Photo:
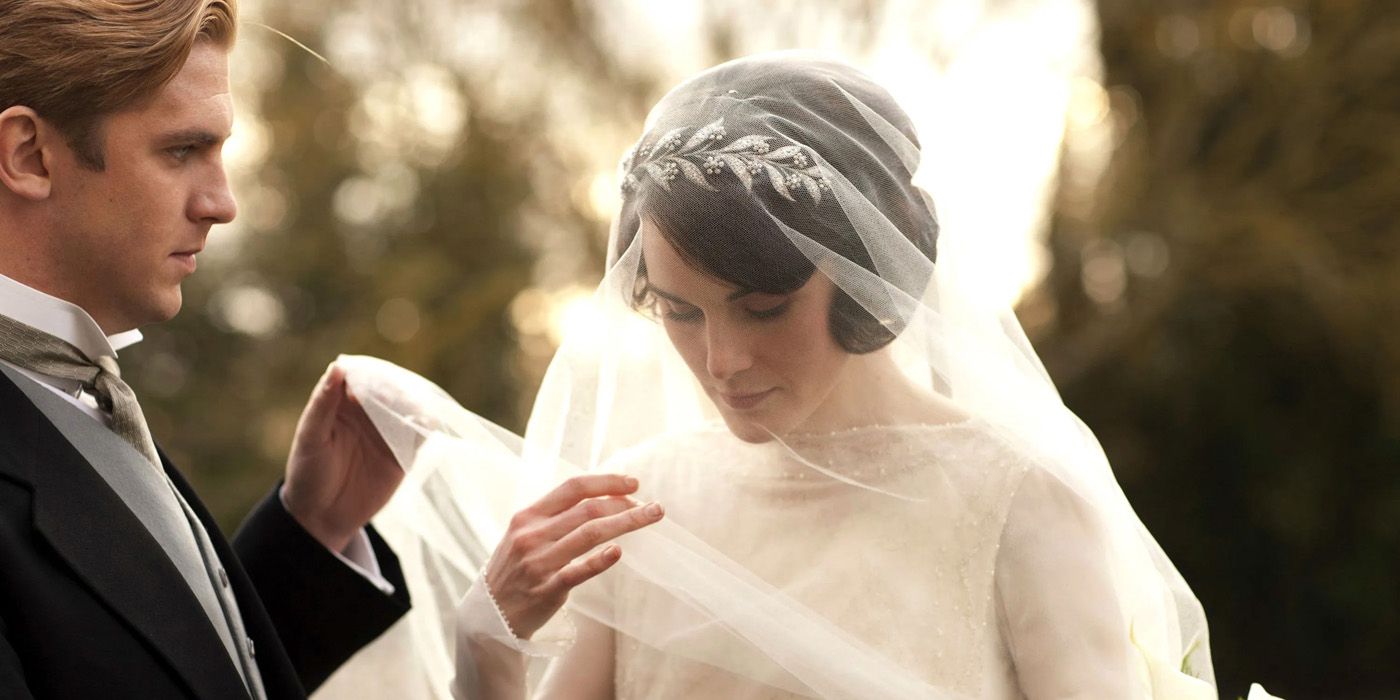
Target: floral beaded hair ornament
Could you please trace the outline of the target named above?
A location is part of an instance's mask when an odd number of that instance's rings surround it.
[[[748,192],[753,192],[756,177],[765,177],[778,195],[794,203],[804,190],[818,206],[825,192],[832,190],[830,181],[810,148],[796,143],[773,148],[769,143],[775,136],[753,134],[742,136],[726,144],[728,135],[721,117],[700,128],[687,125],[673,128],[651,145],[644,145],[645,139],[626,153],[620,166],[624,175],[621,188],[624,198],[639,189],[642,177],[650,177],[666,192],[671,192],[671,183],[681,176],[702,189],[713,192],[718,191],[709,181],[709,175],[721,176],[727,170],[736,177]],[[849,485],[909,502],[926,502],[925,498],[898,493],[859,481],[809,460],[785,443],[782,437],[764,428],[767,433],[796,461],[819,473]],[[694,132],[682,142],[687,132]]]
[[[621,187],[624,198],[641,186],[640,177],[651,177],[664,191],[671,192],[671,182],[680,176],[707,191],[717,191],[707,176],[731,172],[748,191],[752,192],[756,176],[764,176],[779,195],[790,201],[796,201],[793,193],[805,190],[815,204],[820,204],[823,192],[830,190],[830,182],[810,148],[797,143],[773,148],[769,142],[777,137],[764,135],[745,135],[725,144],[728,135],[722,117],[702,127],[682,126],[669,131],[653,144],[634,146],[621,161],[621,170],[624,174]],[[693,129],[693,133],[683,142],[686,132]]]

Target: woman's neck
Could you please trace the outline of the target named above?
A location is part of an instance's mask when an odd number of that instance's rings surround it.
[[[872,353],[852,356],[832,391],[822,403],[794,432],[801,433],[823,433],[877,425],[937,424],[961,421],[970,417],[949,400],[916,385],[896,364],[886,348]]]

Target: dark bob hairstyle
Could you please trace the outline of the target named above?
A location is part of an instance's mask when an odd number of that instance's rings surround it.
[[[917,138],[909,118],[886,91],[849,66],[826,59],[780,54],[735,60],[711,69],[673,89],[652,112],[660,117],[624,162],[624,198],[617,225],[615,260],[631,245],[644,218],[652,223],[690,265],[743,290],[784,295],[804,286],[816,269],[814,263],[790,241],[778,222],[875,273],[874,262],[844,209],[822,179],[803,180],[803,168],[819,163],[839,173],[927,258],[934,261],[938,225],[929,198],[909,181],[914,164],[906,166],[855,103],[873,112],[917,146]],[[839,346],[851,354],[869,353],[887,345],[903,329],[900,320],[878,319],[838,288],[829,315],[829,329]],[[722,150],[744,137],[766,137],[756,153],[788,147],[787,169],[769,168],[756,156],[733,158]],[[634,306],[650,304],[644,259],[632,294]],[[662,154],[674,155],[691,152],[691,167],[672,158],[668,178],[656,177]],[[751,165],[748,187],[732,170],[742,163]],[[919,298],[928,280],[905,292]],[[701,130],[722,120],[718,134]],[[703,177],[711,189],[698,186],[691,177]],[[825,196],[813,196],[818,183]],[[676,134],[669,144],[664,135]]]

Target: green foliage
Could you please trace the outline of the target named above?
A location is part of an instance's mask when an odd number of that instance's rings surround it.
[[[1387,696],[1400,686],[1392,658],[1400,643],[1400,612],[1393,603],[1400,576],[1400,366],[1400,138],[1400,42],[1400,7],[1391,2],[1289,3],[1291,10],[1238,0],[1222,2],[1099,0],[1105,73],[1123,137],[1090,208],[1064,202],[1051,232],[1055,264],[1043,294],[1029,306],[1054,310],[1036,340],[1069,405],[1097,432],[1134,507],[1202,600],[1211,623],[1211,647],[1220,688],[1230,691],[1258,679],[1285,697]],[[1092,300],[1082,284],[1090,249],[1129,262],[1128,286],[1117,299]],[[1164,242],[1171,262],[1159,275],[1132,273],[1132,247],[1144,238]]]

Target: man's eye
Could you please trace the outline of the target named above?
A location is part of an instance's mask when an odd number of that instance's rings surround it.
[[[190,145],[184,145],[182,146],[178,146],[167,149],[167,153],[177,160],[182,161],[187,159],[190,154],[194,152],[195,147]]]

